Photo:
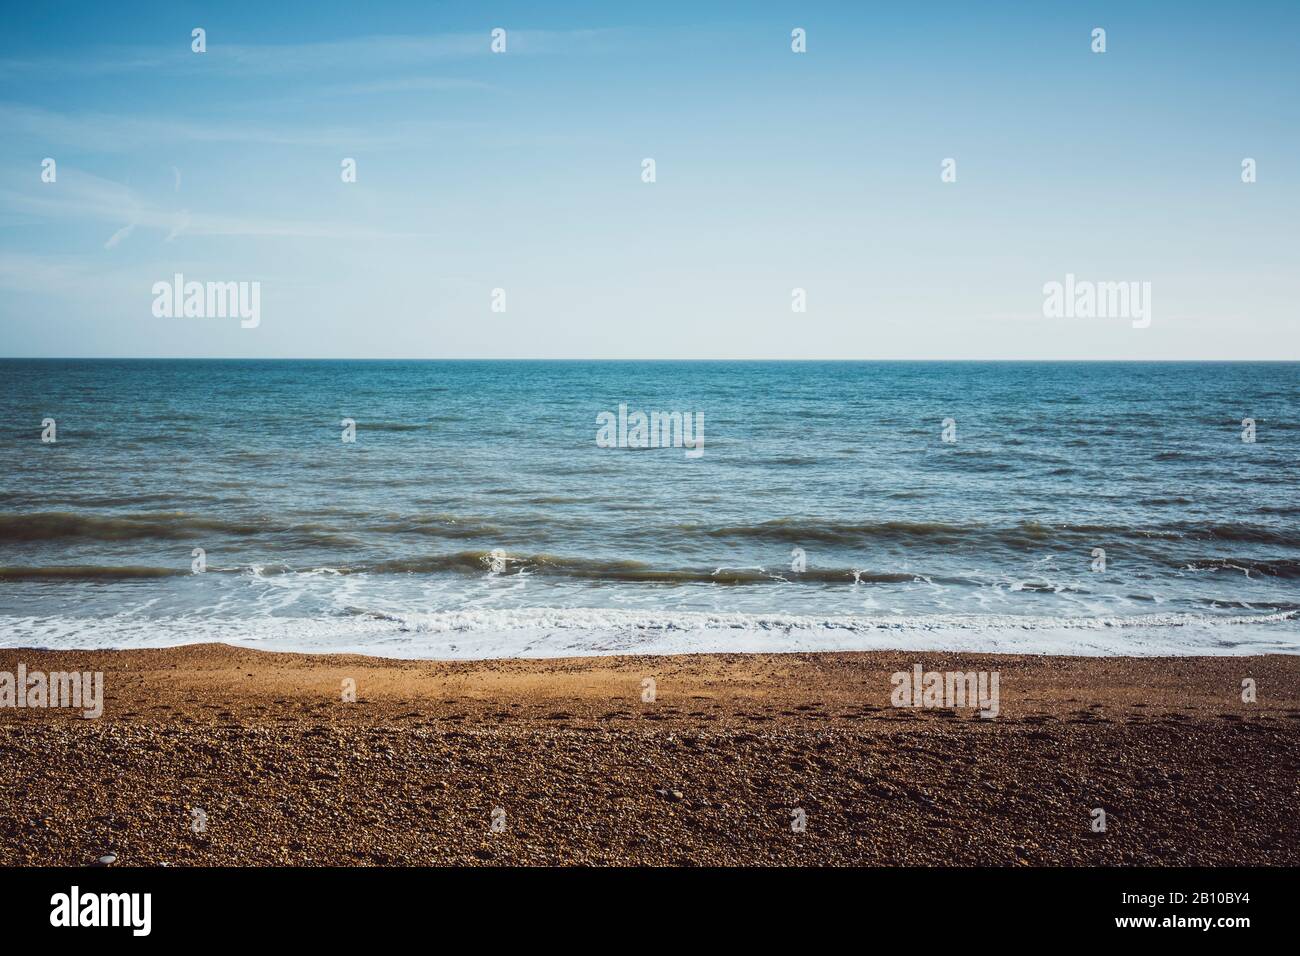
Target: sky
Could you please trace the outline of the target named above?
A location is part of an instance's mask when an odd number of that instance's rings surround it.
[[[9,5],[0,41],[0,356],[168,357],[790,359],[1300,359],[1300,3],[1291,2],[695,3],[184,3],[45,3]],[[186,281],[260,283],[260,320],[155,315],[153,286],[181,273]],[[1045,283],[1080,281],[1150,283],[1150,319],[1044,316]],[[192,52],[193,29],[206,30],[206,53]],[[793,29],[806,31],[806,53],[791,51]],[[1256,182],[1242,182],[1243,159],[1255,159]],[[490,49],[495,28],[505,29],[505,53]],[[1105,29],[1106,52],[1093,52],[1093,29]],[[342,181],[345,158],[356,160],[356,182]],[[42,181],[44,159],[55,159],[55,182]],[[944,160],[955,160],[956,181],[943,182]],[[643,181],[644,159],[654,159],[655,182]]]

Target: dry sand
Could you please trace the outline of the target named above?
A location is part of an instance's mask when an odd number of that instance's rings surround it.
[[[59,710],[0,710],[0,864],[88,864],[111,851],[123,865],[308,864],[996,864],[1300,864],[1300,658],[1292,656],[1152,659],[869,653],[604,658],[456,663],[263,653],[216,644],[162,650],[78,652],[0,651],[0,670],[104,671],[107,703],[98,720]],[[970,711],[891,708],[889,675],[920,662],[928,670],[999,671],[1001,716],[984,720]],[[1258,703],[1241,702],[1244,677],[1258,681]],[[1106,832],[1092,832],[1093,809],[1107,812]],[[356,681],[357,702],[342,701],[344,679]],[[655,702],[642,701],[644,678],[656,683]],[[806,831],[793,831],[796,809],[804,811]]]

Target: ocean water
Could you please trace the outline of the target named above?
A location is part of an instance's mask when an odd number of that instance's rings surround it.
[[[1300,653],[1300,363],[945,363],[146,361],[1,360],[0,377],[0,645],[50,647],[137,647],[217,640],[264,648],[442,658],[684,652],[902,648],[1106,654]],[[620,407],[703,415],[703,450],[600,446],[597,417]],[[55,419],[56,442],[41,441],[45,418]],[[1243,442],[1243,418],[1255,420],[1255,442]],[[343,419],[355,420],[355,442],[343,442]]]

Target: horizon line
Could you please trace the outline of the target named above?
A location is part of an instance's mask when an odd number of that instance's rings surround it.
[[[0,362],[41,361],[226,362],[536,362],[577,363],[581,362],[666,363],[795,363],[818,364],[915,363],[958,363],[1123,364],[1300,364],[1300,358],[1281,359],[1245,358],[1226,359],[1174,358],[1133,359],[1091,358],[779,358],[634,358],[448,357],[356,357],[268,356],[243,357],[237,356],[0,356]]]

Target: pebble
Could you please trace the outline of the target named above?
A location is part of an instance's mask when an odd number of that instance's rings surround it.
[[[433,662],[367,665],[392,676],[393,697],[363,719],[356,711],[316,709],[317,688],[334,690],[332,666],[303,659],[282,677],[303,711],[285,724],[260,711],[260,690],[235,709],[243,723],[224,727],[209,708],[229,705],[227,684],[205,689],[198,675],[174,688],[152,650],[139,665],[143,688],[177,709],[126,721],[26,721],[17,729],[0,710],[0,765],[26,788],[16,808],[0,784],[0,860],[49,865],[115,867],[121,853],[83,849],[112,840],[136,863],[175,859],[171,866],[404,863],[807,865],[1212,865],[1234,858],[1268,865],[1296,863],[1296,842],[1286,839],[1300,794],[1300,778],[1241,780],[1231,771],[1277,765],[1296,739],[1286,707],[1300,715],[1300,656],[1250,657],[1250,667],[1276,675],[1278,728],[1241,736],[1218,716],[1233,685],[1223,677],[1244,658],[1179,663],[1187,679],[1163,680],[1170,666],[1152,658],[1050,660],[1021,664],[1046,723],[1005,715],[994,721],[886,720],[890,661],[867,654],[803,658],[680,659],[678,693],[735,682],[709,714],[673,716],[674,751],[663,746],[668,734],[612,716],[561,729],[545,716],[561,705],[570,714],[602,713],[614,673],[635,689],[647,664],[513,662],[454,666]],[[1068,718],[1109,688],[1124,667],[1157,716],[1188,692],[1205,713],[1174,728],[1112,723],[1102,746]],[[1085,802],[1094,757],[1106,768],[1098,801],[1127,805],[1126,827],[1092,835]],[[425,700],[418,726],[403,722],[412,700],[465,670],[464,684],[482,696],[468,703]],[[209,787],[220,790],[221,826],[196,841],[183,813]],[[818,701],[856,712],[886,704],[874,718],[845,717],[814,732],[796,708]],[[251,652],[212,645],[179,651],[181,661],[213,659],[231,675]],[[509,834],[490,835],[483,809],[494,806],[511,791]],[[947,791],[934,766],[960,767],[966,789]],[[1232,832],[1216,833],[1194,822],[1223,812],[1237,821]],[[809,807],[809,836],[792,835],[790,807]],[[178,727],[177,744],[149,753],[140,744]],[[750,726],[758,701],[772,713],[760,734]],[[675,778],[694,788],[689,808],[683,791],[664,782]],[[127,650],[101,667],[126,671]],[[1123,678],[1115,692],[1124,704],[1133,696]],[[557,673],[574,689],[555,691]],[[249,774],[253,760],[269,770]]]

